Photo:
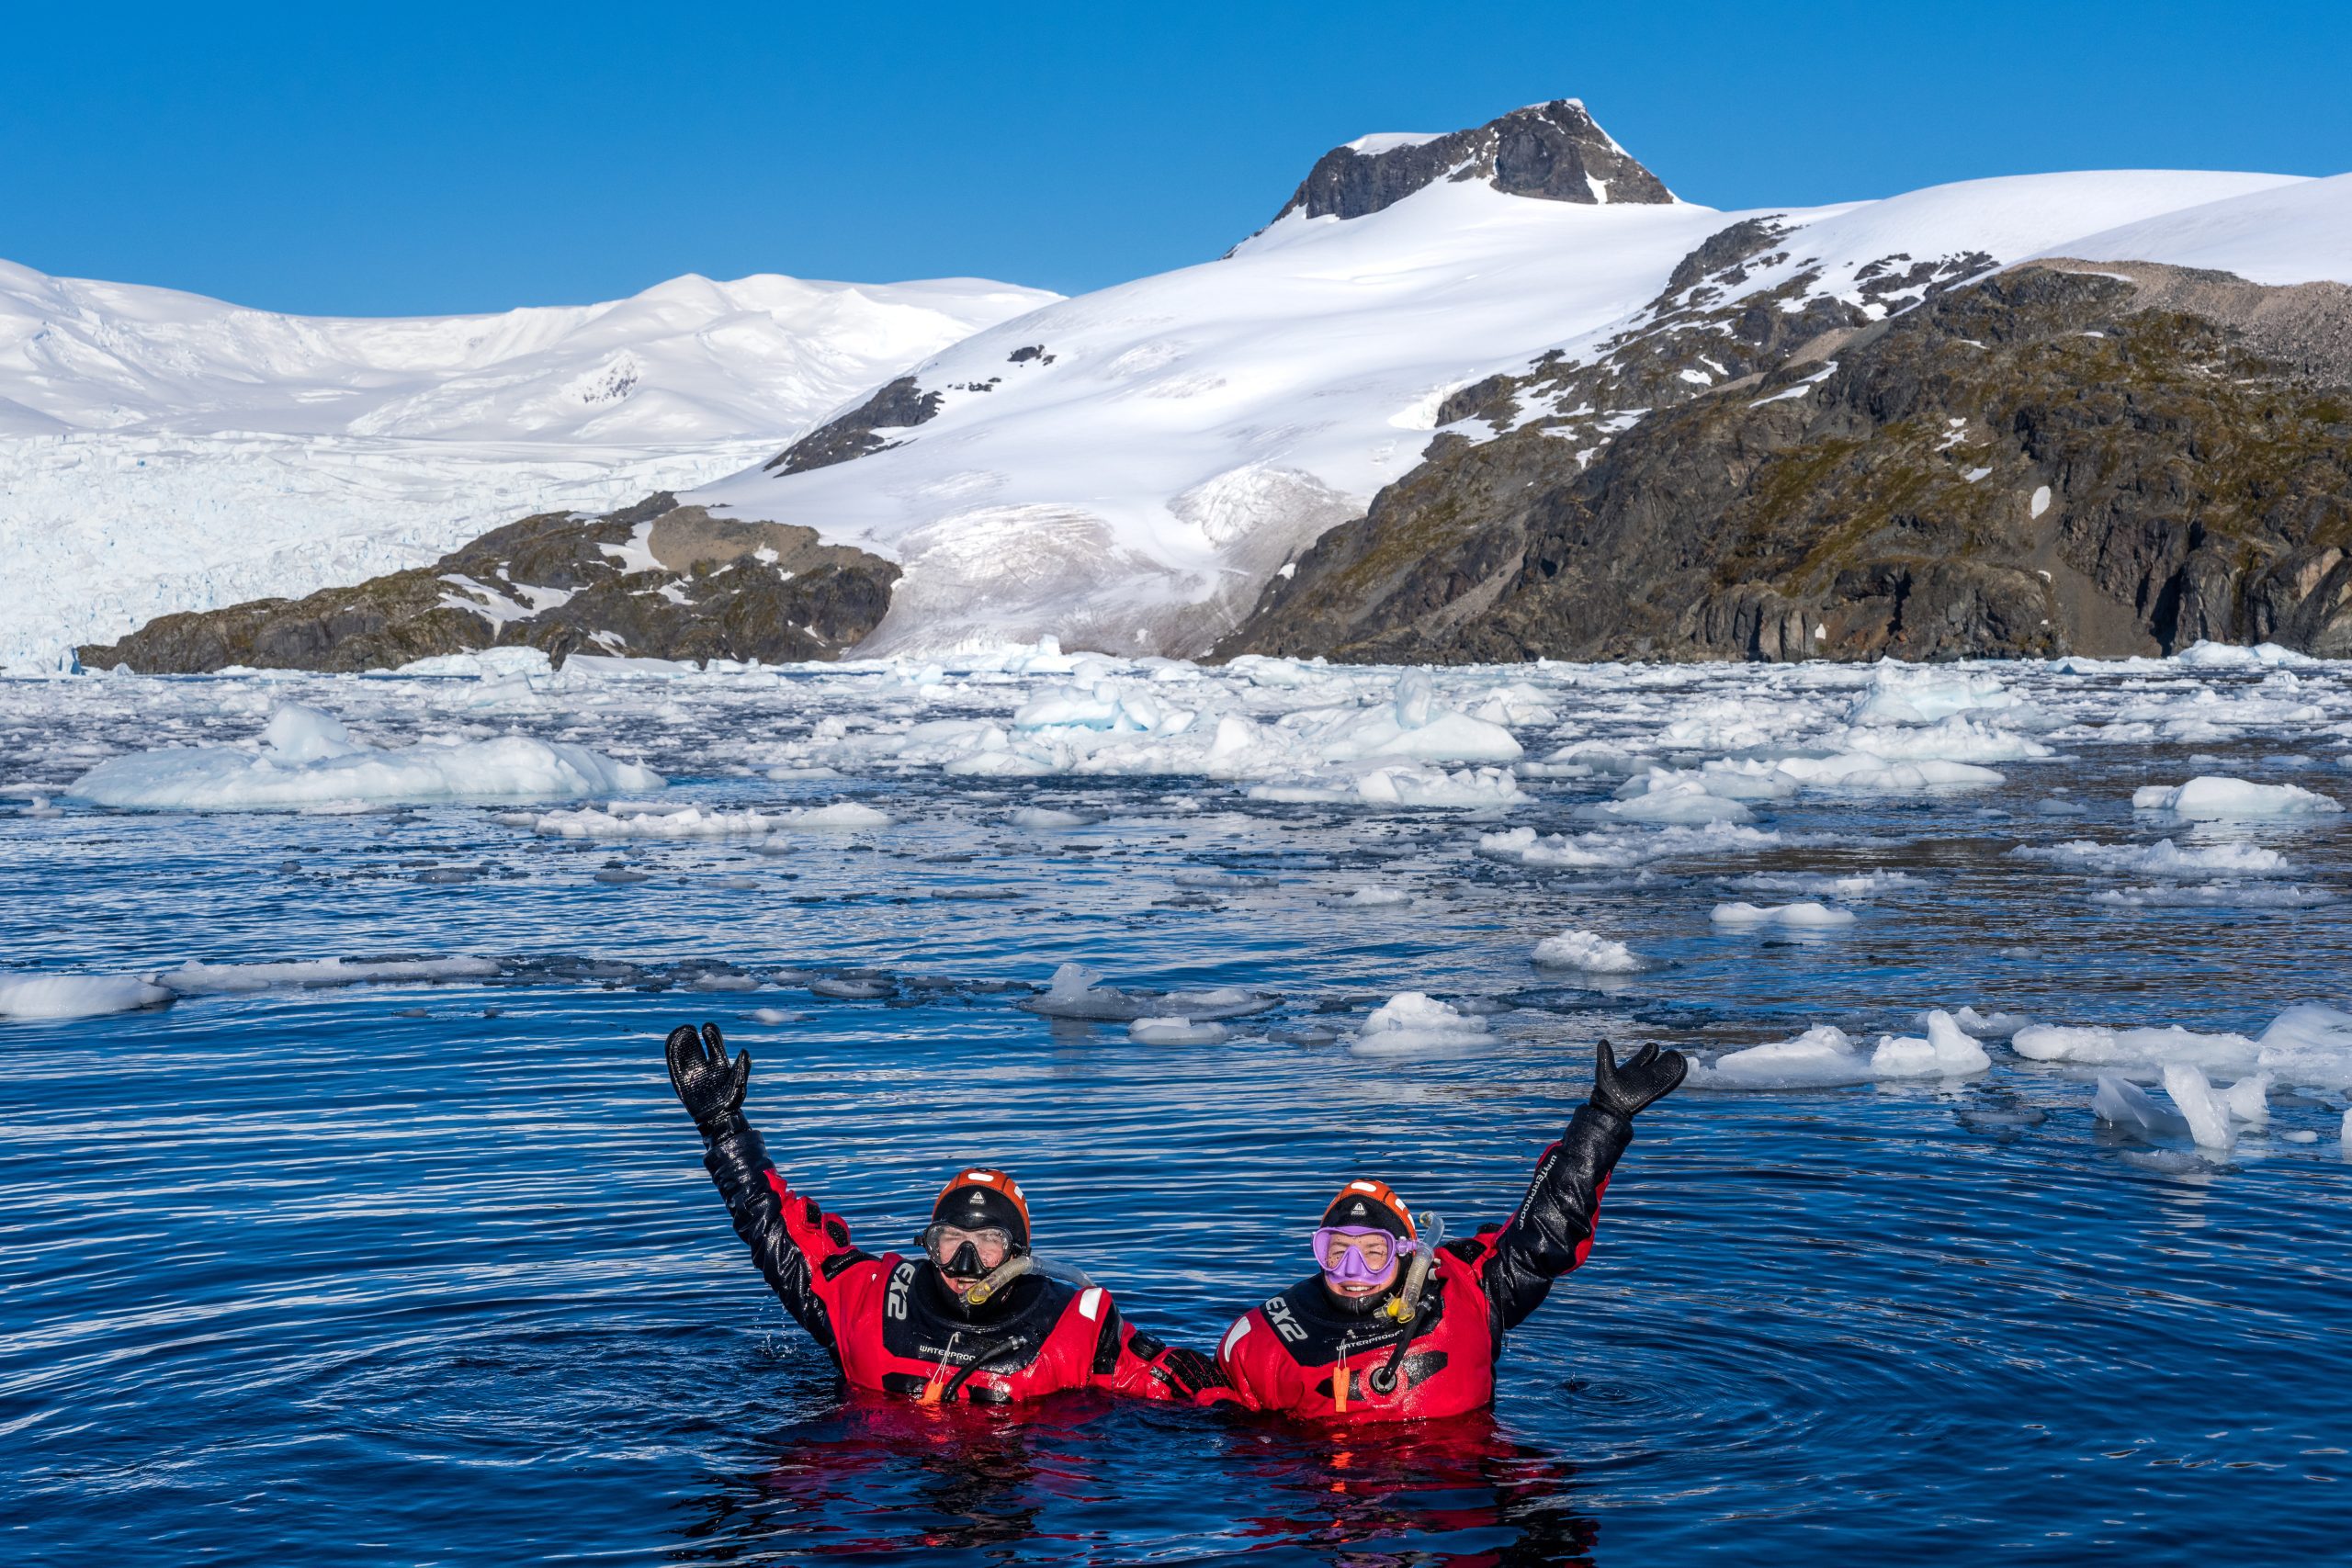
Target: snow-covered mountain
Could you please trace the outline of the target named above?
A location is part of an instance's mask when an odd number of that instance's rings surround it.
[[[1362,514],[1375,491],[1417,467],[1450,395],[1496,375],[1602,358],[1652,330],[1669,283],[1708,276],[1704,243],[1744,222],[1781,238],[1776,248],[1710,286],[1716,303],[1780,289],[1767,308],[1802,313],[1809,299],[1844,300],[1874,319],[2001,264],[2122,244],[2139,259],[2212,265],[2258,254],[2270,281],[2352,276],[2352,248],[2328,243],[2352,209],[2347,183],[2256,174],[2120,171],[1980,180],[1835,208],[1727,213],[1677,200],[1569,100],[1520,111],[1470,133],[1371,135],[1328,153],[1274,222],[1219,260],[1066,300],[959,342],[782,456],[682,498],[738,517],[806,525],[904,567],[888,615],[863,651],[937,650],[1042,635],[1118,652],[1199,653],[1243,615],[1267,581],[1330,525]],[[1553,417],[1589,451],[1649,412],[1641,406],[1522,407],[1522,417]],[[1735,377],[1703,358],[1679,373],[1696,391]],[[1497,434],[1490,423],[1460,419],[1446,428],[1475,441]]]
[[[854,394],[968,333],[1057,299],[1053,294],[974,278],[861,286],[763,275],[724,283],[689,275],[620,301],[463,317],[373,320],[287,316],[161,288],[54,277],[0,262],[0,550],[13,591],[0,605],[0,665],[51,662],[73,644],[118,634],[156,614],[313,589],[422,562],[525,512],[605,509],[739,468]]]

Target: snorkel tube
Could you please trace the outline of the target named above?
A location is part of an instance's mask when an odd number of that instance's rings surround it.
[[[1388,1359],[1368,1375],[1367,1383],[1374,1393],[1385,1396],[1396,1391],[1403,1361],[1413,1337],[1408,1328],[1418,1315],[1419,1301],[1434,1262],[1435,1250],[1445,1241],[1444,1222],[1433,1212],[1426,1212],[1417,1217],[1417,1227],[1421,1234],[1400,1292],[1385,1304],[1384,1313],[1408,1331],[1401,1336]]]
[[[1015,1253],[996,1268],[976,1280],[964,1291],[960,1300],[967,1306],[983,1306],[1006,1286],[1036,1266],[1033,1256],[1024,1249]]]

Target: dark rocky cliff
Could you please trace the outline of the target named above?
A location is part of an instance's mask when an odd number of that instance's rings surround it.
[[[1595,457],[1566,432],[1523,424],[1484,443],[1441,435],[1421,466],[1380,493],[1365,518],[1326,533],[1218,649],[1367,660],[1456,661],[1556,658],[1902,658],[2159,652],[2198,640],[2273,640],[2334,657],[2352,653],[2352,290],[2332,284],[2268,290],[2229,276],[2135,264],[2047,264],[1945,289],[1902,315],[1860,326],[1832,323],[1778,366],[1640,418]]]
[[[1484,179],[1495,189],[1510,195],[1577,203],[1668,203],[1675,199],[1664,184],[1605,134],[1577,100],[1564,99],[1521,108],[1484,125],[1374,152],[1341,146],[1323,154],[1276,218],[1302,209],[1309,217],[1352,219],[1376,212],[1442,179]]]
[[[713,658],[775,662],[833,658],[871,631],[888,607],[898,567],[861,550],[821,545],[808,527],[719,519],[663,494],[601,517],[545,513],[498,528],[430,565],[291,600],[265,599],[213,611],[164,615],[119,642],[78,649],[84,666],[155,673],[203,673],[233,665],[345,671],[393,668],[421,658],[508,646],[539,647],[560,663],[574,651],[703,661]]]

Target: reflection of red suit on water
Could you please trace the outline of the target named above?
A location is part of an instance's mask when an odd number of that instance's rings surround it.
[[[1071,1562],[1104,1551],[1104,1508],[1117,1498],[1137,1511],[1137,1528],[1164,1540],[1193,1522],[1240,1554],[1295,1545],[1323,1555],[1343,1547],[1476,1568],[1510,1562],[1583,1562],[1597,1535],[1594,1522],[1571,1509],[1574,1471],[1549,1453],[1502,1436],[1489,1412],[1368,1433],[1306,1430],[1254,1421],[1202,1427],[1173,1411],[1149,1413],[1089,1398],[1004,1407],[920,1404],[855,1393],[836,1411],[776,1436],[775,1463],[763,1472],[724,1480],[700,1502],[679,1558],[729,1562],[779,1555],[850,1556],[916,1550],[976,1551],[1040,1541]]]
[[[1498,1431],[1490,1410],[1362,1434],[1347,1428],[1312,1433],[1290,1428],[1253,1453],[1247,1479],[1273,1488],[1280,1511],[1252,1517],[1248,1533],[1263,1540],[1367,1549],[1363,1562],[1433,1561],[1456,1568],[1485,1568],[1509,1562],[1584,1562],[1598,1536],[1597,1523],[1566,1506],[1575,1471],[1542,1450],[1513,1441]],[[1509,1532],[1507,1540],[1491,1550],[1448,1553],[1442,1538],[1455,1534],[1491,1542],[1496,1531]],[[1396,1559],[1377,1555],[1384,1542],[1395,1542]]]

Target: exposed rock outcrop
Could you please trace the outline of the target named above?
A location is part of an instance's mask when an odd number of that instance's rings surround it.
[[[1505,194],[1577,203],[1669,203],[1675,198],[1663,184],[1600,129],[1578,100],[1564,99],[1521,108],[1479,127],[1368,151],[1344,145],[1323,154],[1276,218],[1302,209],[1307,217],[1359,218],[1384,209],[1443,178],[1460,181],[1482,178]]]
[[[353,671],[398,666],[422,658],[505,646],[539,647],[559,663],[577,651],[703,661],[713,658],[775,662],[832,658],[867,634],[886,612],[899,568],[864,551],[820,544],[809,527],[719,518],[663,494],[600,518],[549,513],[501,527],[432,564],[292,600],[265,599],[214,611],[164,615],[115,644],[78,649],[85,667],[193,674],[233,666]]]
[[[1440,437],[1420,467],[1376,496],[1367,516],[1326,534],[1219,650],[1444,662],[1532,658],[1902,658],[2160,652],[2199,640],[2273,640],[2329,656],[2352,655],[2352,416],[2344,353],[2352,291],[2333,284],[2269,290],[2232,277],[2135,264],[2035,264],[1939,293],[1935,270],[1900,284],[1927,301],[1883,321],[1838,326],[1760,377],[1708,388],[1636,421],[1589,463],[1571,434],[1522,423],[1485,444]],[[1711,261],[1771,236],[1728,240]]]
[[[1436,413],[1441,427],[1481,421],[1491,434],[1538,427],[1571,443],[1587,464],[1617,434],[1646,416],[1716,389],[1749,384],[1771,368],[1824,358],[1849,334],[1919,299],[1931,299],[1995,268],[1991,256],[1969,252],[1920,262],[1905,254],[1882,258],[1860,269],[1849,288],[1826,288],[1819,264],[1792,258],[1781,243],[1788,230],[1776,219],[1742,220],[1710,237],[1679,263],[1661,293],[1593,351],[1577,355],[1553,350],[1519,372],[1493,375],[1451,393]],[[1746,288],[1756,273],[1785,273],[1768,287]]]
[[[907,375],[885,384],[862,403],[811,431],[762,467],[788,474],[831,466],[887,448],[894,443],[880,432],[912,428],[925,423],[937,414],[943,399],[938,391],[921,390],[914,378]]]

